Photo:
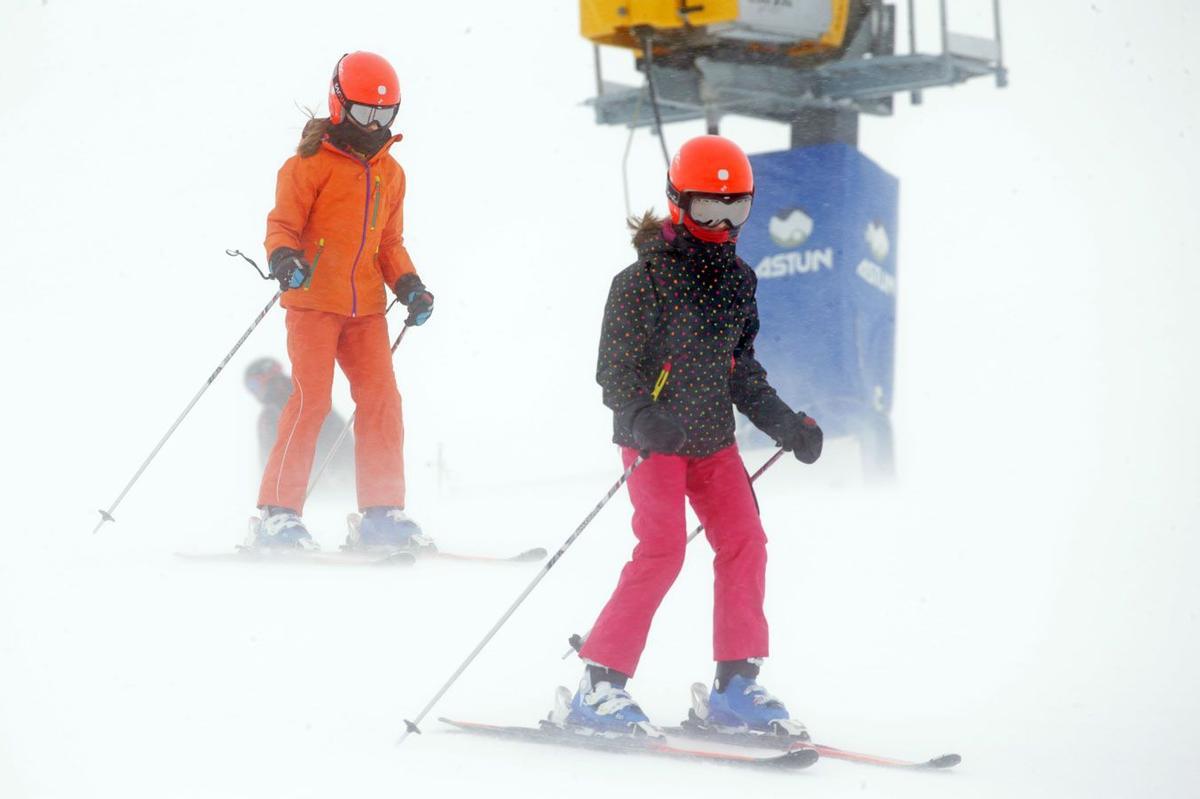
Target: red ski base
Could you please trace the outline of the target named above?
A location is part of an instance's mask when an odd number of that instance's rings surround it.
[[[536,743],[559,745],[602,751],[645,754],[702,760],[718,763],[766,768],[800,769],[810,766],[819,759],[819,753],[812,748],[770,753],[726,745],[720,748],[707,748],[665,739],[646,736],[631,736],[609,737],[576,733],[546,722],[540,727],[501,726],[439,718],[441,722],[465,732]]]
[[[665,729],[666,733],[696,740],[715,741],[726,741],[743,746],[788,751],[808,749],[816,751],[821,757],[886,767],[909,769],[946,769],[957,765],[962,761],[959,754],[946,754],[924,761],[913,761],[853,752],[814,742],[765,733],[739,732],[729,733],[708,729],[697,722],[693,712],[688,720],[678,727]]]

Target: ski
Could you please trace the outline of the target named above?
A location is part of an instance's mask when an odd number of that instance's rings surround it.
[[[694,740],[724,741],[744,747],[785,751],[815,750],[821,757],[886,767],[908,769],[946,769],[957,765],[962,761],[959,754],[946,754],[923,761],[913,761],[854,752],[794,737],[768,733],[740,732],[724,732],[707,728],[695,722],[693,717],[679,726],[663,729],[667,734]]]
[[[443,559],[448,560],[471,562],[498,563],[522,563],[539,562],[545,559],[548,554],[547,549],[536,547],[511,556],[499,556],[437,551],[419,554],[419,558]]]
[[[445,551],[430,547],[422,547],[412,550],[419,560],[434,559],[486,563],[515,563],[538,562],[545,559],[548,553],[544,548],[532,548],[510,556],[503,556]],[[363,517],[358,513],[347,514],[348,542],[357,540],[359,527]],[[342,548],[348,551],[355,551],[348,545]]]
[[[943,769],[952,767],[962,762],[959,754],[946,754],[924,761],[912,761],[854,752],[814,742],[801,724],[791,727],[795,734],[788,734],[788,722],[782,722],[771,732],[757,732],[746,729],[722,729],[709,725],[708,688],[704,683],[693,683],[691,690],[692,706],[688,712],[688,718],[677,727],[664,729],[666,733],[695,740],[724,741],[752,748],[790,751],[813,750],[823,757],[879,766],[907,769]]]
[[[240,547],[232,551],[216,553],[175,553],[180,558],[199,561],[271,564],[309,564],[351,566],[410,566],[421,560],[443,560],[482,563],[527,563],[538,562],[545,559],[547,552],[541,548],[530,549],[511,556],[500,556],[434,551],[421,552],[401,551],[391,553],[368,550],[342,549],[334,551],[312,550],[269,550]]]
[[[177,557],[194,561],[237,563],[339,566],[374,566],[387,567],[410,566],[416,562],[415,556],[410,552],[379,553],[338,551],[332,552],[317,550],[275,550],[240,547],[233,551],[218,553],[176,553]]]
[[[298,564],[352,566],[411,566],[419,560],[444,560],[485,563],[523,563],[538,562],[548,557],[545,548],[534,548],[509,556],[502,556],[440,551],[429,547],[409,550],[363,549],[342,545],[337,551],[325,551],[314,549],[265,549],[241,544],[233,551],[218,553],[175,553],[181,558],[200,561],[269,564]],[[250,533],[246,541],[251,541],[258,524],[258,517],[249,517]],[[350,514],[347,520],[352,530],[362,519],[358,514]]]
[[[548,722],[542,722],[541,727],[503,726],[439,718],[441,722],[464,732],[527,742],[574,747],[608,752],[635,753],[708,761],[718,763],[776,769],[798,769],[810,766],[818,760],[820,754],[814,749],[798,749],[773,753],[751,750],[739,750],[735,747],[717,748],[699,748],[665,738],[646,736],[608,736],[583,734],[564,729]]]
[[[961,762],[961,755],[953,753],[944,754],[925,761],[911,761],[852,752],[821,744],[808,744],[823,757],[892,768],[913,769],[928,769],[933,770],[950,768],[957,765]]]

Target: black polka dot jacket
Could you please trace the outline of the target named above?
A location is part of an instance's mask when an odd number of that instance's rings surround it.
[[[684,424],[688,439],[679,454],[696,457],[709,455],[734,443],[734,406],[767,434],[779,439],[792,412],[768,383],[767,374],[755,358],[753,345],[759,326],[755,295],[757,277],[748,265],[736,256],[734,243],[715,244],[700,242],[682,227],[652,222],[648,216],[633,238],[640,258],[613,279],[607,302],[600,341],[597,374],[605,405],[614,411],[614,443],[635,447],[630,427],[632,416],[652,402],[653,389],[665,369],[668,375],[656,401]]]

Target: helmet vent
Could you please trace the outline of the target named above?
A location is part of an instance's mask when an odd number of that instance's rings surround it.
[[[727,169],[722,168],[717,171],[717,178],[720,180],[729,180],[729,173]]]

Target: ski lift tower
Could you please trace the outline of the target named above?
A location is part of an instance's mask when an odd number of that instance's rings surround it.
[[[895,318],[898,181],[857,150],[859,115],[890,116],[895,95],[905,91],[919,105],[926,90],[986,77],[1005,87],[999,0],[906,0],[906,48],[897,51],[897,5],[879,0],[580,0],[581,33],[595,45],[596,96],[590,100],[598,124],[661,128],[672,121],[704,120],[710,133],[718,133],[722,117],[732,114],[789,124],[790,150],[751,156],[756,176],[756,206],[739,239],[739,253],[759,276],[759,308],[763,323],[756,349],[782,396],[793,406],[808,410],[831,436],[854,435],[860,440],[866,473],[885,477],[893,472],[891,424]],[[600,56],[601,45],[632,50],[646,83],[638,88],[604,81]],[[971,35],[950,30],[950,14],[983,10],[991,33]],[[927,52],[917,49],[918,24],[937,21],[938,49]],[[742,446],[766,442],[746,425],[738,425]]]

